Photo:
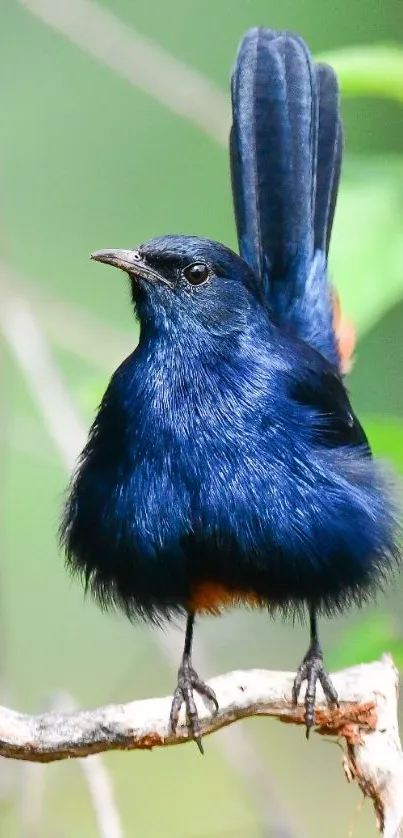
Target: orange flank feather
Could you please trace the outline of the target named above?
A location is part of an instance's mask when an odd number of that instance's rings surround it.
[[[333,304],[333,321],[338,347],[340,358],[340,366],[342,374],[347,374],[351,369],[354,362],[354,353],[356,342],[356,330],[352,321],[343,314],[339,295],[336,289],[332,288]]]
[[[217,614],[223,610],[245,604],[257,607],[267,607],[268,603],[262,600],[252,592],[232,591],[227,589],[223,586],[212,582],[204,582],[196,587],[188,604],[189,611],[206,613],[211,614]]]

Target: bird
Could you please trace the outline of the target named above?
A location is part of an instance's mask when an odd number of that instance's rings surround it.
[[[216,241],[189,235],[161,235],[133,248],[107,248],[92,253],[92,260],[120,269],[128,277],[132,305],[140,326],[138,345],[113,374],[98,409],[70,484],[59,528],[68,568],[79,576],[103,609],[120,608],[132,622],[141,619],[157,626],[180,616],[186,618],[185,642],[168,721],[174,737],[183,704],[190,736],[204,753],[194,693],[204,695],[214,714],[219,709],[216,695],[194,668],[192,653],[195,619],[206,613],[219,615],[226,609],[240,605],[309,618],[309,648],[296,673],[291,699],[296,703],[305,680],[304,717],[307,736],[315,722],[316,687],[319,681],[330,705],[337,704],[337,693],[325,668],[318,627],[319,617],[344,612],[350,605],[363,605],[382,587],[399,560],[399,511],[393,476],[372,455],[368,439],[352,407],[345,381],[354,343],[353,327],[343,316],[328,274],[328,252],[339,184],[343,144],[338,82],[332,67],[315,62],[300,35],[256,26],[245,33],[238,50],[231,78],[232,118],[229,142],[232,191],[239,253]]]

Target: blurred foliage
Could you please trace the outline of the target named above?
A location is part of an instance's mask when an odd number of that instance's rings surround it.
[[[397,472],[403,474],[403,422],[398,422],[392,417],[369,417],[363,416],[362,421],[374,454],[387,459],[393,464]]]
[[[372,661],[378,659],[387,651],[392,655],[398,669],[403,668],[403,644],[397,620],[390,614],[384,611],[375,612],[371,611],[363,616],[340,637],[337,646],[330,650],[327,660],[327,664],[332,670],[339,669],[349,666]]]
[[[123,342],[129,352],[138,337],[123,281],[87,261],[88,254],[96,247],[129,246],[158,233],[179,231],[207,235],[235,245],[226,150],[50,30],[14,0],[4,0],[0,12],[0,94],[3,108],[0,135],[1,256],[12,265],[28,298],[41,300],[41,323],[51,337],[53,353],[79,411],[90,421]],[[205,0],[157,2],[146,0],[104,0],[103,4],[131,26],[201,72],[225,91],[237,44],[245,28],[256,24],[295,29],[339,71],[344,97],[373,96],[367,103],[358,98],[344,103],[346,156],[331,252],[331,273],[347,312],[356,322],[360,340],[351,382],[353,400],[376,453],[389,459],[400,473],[403,469],[403,345],[401,334],[403,283],[403,114],[402,46],[383,46],[400,32],[401,0],[330,0],[324,9],[322,0],[288,0],[287,4],[271,4],[264,0],[222,0],[210,9]],[[32,711],[56,688],[67,689],[84,705],[170,692],[175,674],[156,646],[153,632],[101,614],[66,577],[57,546],[56,529],[67,478],[22,376],[7,352],[2,355],[1,455],[3,468],[1,592],[5,626],[1,645],[13,703]],[[218,749],[219,736],[208,739],[204,761],[190,746],[148,754],[112,755],[106,757],[127,836],[262,836],[258,813],[235,768]],[[278,783],[303,834],[335,836],[346,833],[357,798],[356,789],[346,787],[337,761],[312,738],[306,771],[307,747],[301,732],[255,719],[245,726],[268,767],[268,782]],[[294,668],[306,648],[307,632],[277,622],[268,626],[266,615],[238,613],[200,623],[197,635],[207,648],[214,671],[252,666]],[[402,586],[399,581],[377,608],[322,625],[328,666],[343,666],[391,651],[403,667],[400,621]],[[75,764],[46,768],[48,788],[41,838],[96,838],[94,816]],[[0,798],[0,832],[10,838],[21,836],[19,808]],[[356,823],[356,838],[376,834],[370,811]],[[89,319],[77,351],[71,351],[83,311]],[[327,799],[329,786],[338,801],[329,824]],[[63,306],[60,327],[55,328],[56,306]]]
[[[374,327],[391,306],[400,300],[403,294],[403,245],[402,228],[403,206],[403,158],[381,160],[368,157],[364,159],[348,159],[343,171],[343,184],[336,214],[330,261],[331,273],[339,290],[343,306],[356,323],[360,335]]]
[[[343,96],[364,96],[388,98],[403,102],[403,49],[396,46],[375,45],[371,46],[350,47],[316,56],[318,60],[331,64],[337,72]]]

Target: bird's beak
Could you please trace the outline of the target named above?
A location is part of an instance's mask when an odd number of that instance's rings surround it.
[[[103,249],[95,252],[91,254],[91,259],[120,268],[135,278],[144,279],[151,282],[161,282],[165,284],[171,285],[171,283],[148,265],[144,261],[136,250],[114,249]]]

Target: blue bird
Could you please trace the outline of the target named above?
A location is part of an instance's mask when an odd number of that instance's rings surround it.
[[[60,533],[70,567],[79,573],[102,607],[121,607],[130,619],[140,617],[157,623],[178,615],[187,615],[185,644],[170,716],[171,730],[176,730],[180,706],[185,703],[190,733],[203,751],[193,691],[204,694],[217,707],[216,696],[194,671],[191,654],[195,615],[242,603],[287,612],[308,612],[311,644],[295,678],[293,698],[297,701],[302,682],[306,679],[305,718],[307,734],[314,723],[315,686],[319,680],[330,703],[338,698],[324,667],[316,617],[365,602],[382,584],[398,556],[396,511],[391,480],[371,454],[367,438],[351,407],[341,371],[341,356],[334,326],[332,295],[327,276],[327,257],[340,173],[342,138],[337,80],[330,67],[314,64],[302,39],[289,33],[252,28],[241,42],[232,77],[233,122],[230,137],[232,183],[240,256],[218,242],[191,236],[169,235],[153,239],[135,249],[97,251],[91,258],[122,269],[128,275],[134,309],[140,323],[139,345],[111,377],[72,480]]]

